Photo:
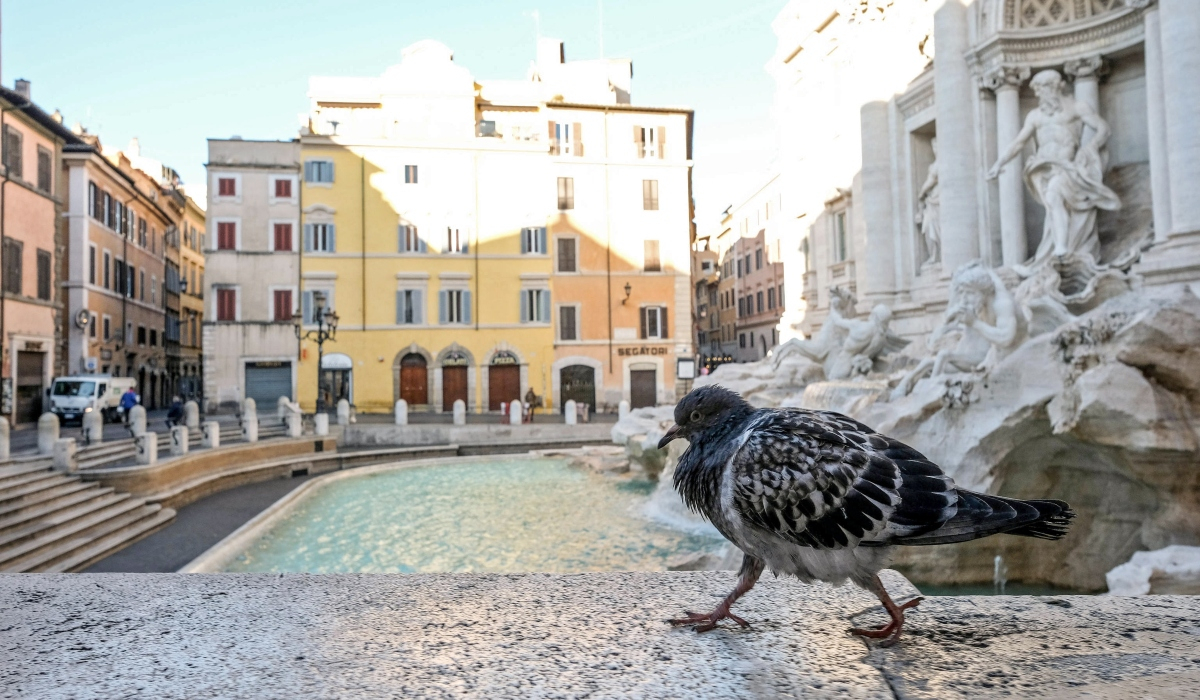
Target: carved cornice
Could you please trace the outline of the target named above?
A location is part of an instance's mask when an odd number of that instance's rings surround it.
[[[1107,13],[1088,20],[1037,30],[1005,30],[993,35],[984,42],[972,48],[966,55],[968,64],[981,83],[985,84],[984,78],[1000,67],[1027,67],[1033,69],[1062,66],[1069,61],[1094,58],[1104,54],[1110,54],[1141,43],[1144,37],[1143,13],[1145,8],[1129,6],[1124,9]]]
[[[1081,78],[1099,78],[1108,74],[1111,68],[1111,63],[1099,55],[1086,58],[1069,60],[1064,63],[1064,72],[1077,80]]]
[[[927,71],[912,82],[904,93],[896,97],[896,105],[904,118],[908,119],[933,106],[935,102],[933,71]]]
[[[994,68],[981,78],[981,86],[993,92],[1005,87],[1019,88],[1031,75],[1031,69],[1027,66],[999,66]]]

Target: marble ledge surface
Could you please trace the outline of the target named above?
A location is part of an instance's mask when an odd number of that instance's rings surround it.
[[[649,572],[576,575],[34,574],[0,575],[0,698],[380,698],[405,697],[552,698],[695,697],[913,698],[988,697],[1184,698],[1200,685],[1200,597],[931,597],[911,613],[905,639],[893,649],[874,649],[846,633],[849,625],[883,622],[883,614],[871,595],[852,587],[811,586],[768,576],[736,608],[754,626],[746,631],[731,625],[703,635],[669,627],[664,620],[685,610],[708,609],[734,584],[731,572]],[[893,571],[884,576],[896,598],[913,592],[910,584]]]

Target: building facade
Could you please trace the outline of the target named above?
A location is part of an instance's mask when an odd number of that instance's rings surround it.
[[[208,189],[205,229],[186,228],[190,246],[181,235],[181,282],[186,272],[188,289],[203,289],[203,299],[191,298],[181,289],[181,324],[196,319],[197,301],[205,303],[201,321],[205,411],[236,410],[243,398],[252,398],[267,411],[282,395],[295,399],[297,346],[291,315],[299,308],[300,181],[299,174],[300,151],[298,142],[252,141],[235,138],[209,140]],[[204,250],[204,267],[196,268],[196,256],[186,251],[196,245]],[[189,329],[181,325],[181,339]]]
[[[528,80],[477,83],[444,46],[428,40],[406,48],[402,62],[377,78],[312,78],[309,125],[302,135],[303,186],[300,309],[310,330],[316,308],[333,308],[339,317],[336,340],[325,346],[322,360],[311,340],[300,344],[300,401],[309,409],[316,404],[318,363],[323,403],[330,408],[343,397],[363,411],[387,411],[402,398],[416,411],[448,411],[461,399],[472,413],[493,411],[532,392],[547,410],[558,410],[567,399],[612,411],[622,399],[644,406],[676,400],[675,359],[691,356],[689,274],[691,113],[686,110],[642,108],[629,105],[631,63],[621,60],[565,62],[561,42],[544,40]]]
[[[17,90],[0,89],[1,172],[0,189],[0,345],[0,413],[16,424],[36,421],[42,411],[45,393],[60,361],[60,323],[63,307],[58,286],[64,247],[59,226],[66,190],[60,170],[63,145],[74,141],[74,136],[32,102],[28,81],[17,81]]]
[[[203,358],[202,335],[204,315],[204,290],[205,268],[204,245],[206,226],[206,213],[194,199],[181,190],[175,200],[181,205],[180,217],[177,224],[179,242],[180,306],[179,326],[172,332],[178,339],[179,355],[174,392],[185,400],[194,400],[203,406]]]

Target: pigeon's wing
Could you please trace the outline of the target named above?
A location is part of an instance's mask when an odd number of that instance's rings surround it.
[[[806,547],[827,548],[883,544],[893,536],[915,534],[935,529],[954,515],[957,498],[952,481],[919,453],[898,442],[879,435],[861,423],[836,413],[799,410],[768,410],[752,427],[743,445],[731,459],[733,505],[748,523]]]

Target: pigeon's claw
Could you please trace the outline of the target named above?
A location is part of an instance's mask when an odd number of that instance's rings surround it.
[[[719,621],[725,619],[731,619],[743,628],[747,628],[751,625],[742,618],[730,612],[724,605],[720,605],[710,613],[702,614],[685,611],[685,617],[669,620],[670,624],[677,627],[682,626],[694,626],[695,632],[700,633],[710,631],[716,628]]]
[[[891,647],[899,640],[905,619],[903,611],[918,606],[924,597],[917,597],[898,606],[887,599],[881,599],[892,620],[887,624],[879,627],[869,629],[857,628],[851,628],[850,633],[857,636],[874,639],[882,639],[881,647]]]

